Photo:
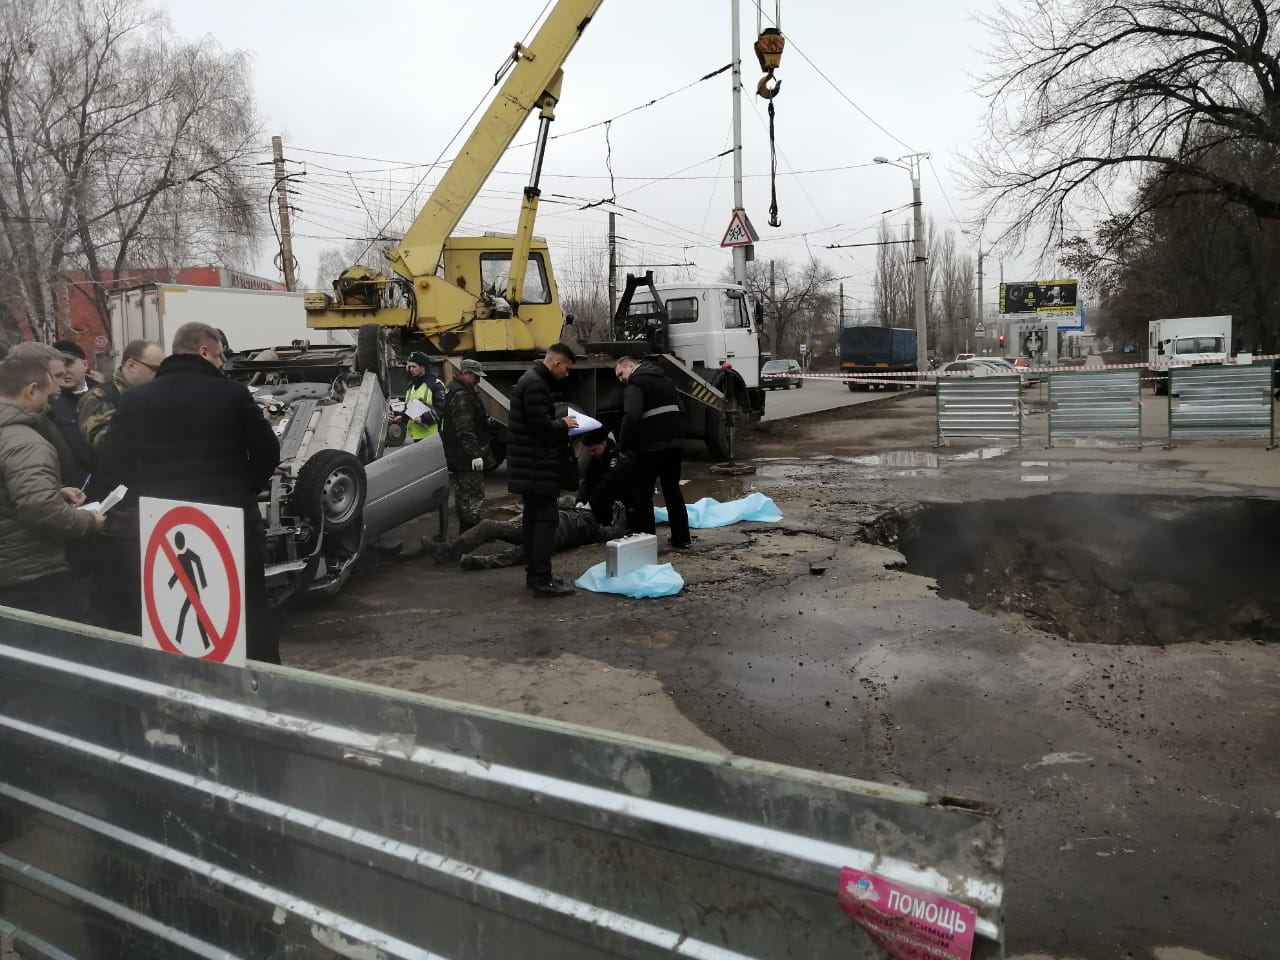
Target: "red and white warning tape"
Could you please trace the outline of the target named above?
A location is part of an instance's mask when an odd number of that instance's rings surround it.
[[[836,380],[844,382],[874,382],[887,380],[896,382],[907,380],[926,382],[944,377],[971,378],[967,371],[943,372],[934,370],[921,375],[916,371],[872,373],[868,372],[806,373],[802,374],[803,379],[822,380]],[[1149,369],[1155,372],[1167,372],[1170,367],[1152,367],[1149,363],[1141,362],[1086,367],[1078,365],[1067,365],[1021,368],[1018,372],[1024,376],[1034,377],[1043,374],[1061,372],[1095,372],[1128,369]],[[1280,354],[1254,355],[1254,361],[1280,360]],[[1177,364],[1173,367],[1184,367],[1200,365],[1222,365],[1215,361],[1202,361],[1193,363]]]

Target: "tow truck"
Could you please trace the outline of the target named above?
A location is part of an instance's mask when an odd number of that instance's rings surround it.
[[[500,425],[507,424],[511,391],[532,358],[559,340],[575,343],[572,325],[565,322],[546,241],[534,236],[543,162],[563,78],[562,66],[604,0],[558,0],[528,45],[517,43],[494,79],[502,83],[476,127],[399,243],[383,251],[391,270],[386,274],[364,266],[349,267],[332,283],[332,291],[306,294],[307,325],[316,330],[356,329],[365,354],[364,369],[387,369],[385,357],[422,349],[440,360],[449,379],[464,356],[483,360],[489,375],[482,388],[489,415]],[[621,389],[612,372],[620,356],[649,356],[657,360],[677,386],[689,436],[702,438],[712,459],[725,460],[734,456],[735,427],[744,415],[757,420],[764,412],[764,393],[759,384],[759,305],[749,310],[747,290],[736,284],[657,286],[650,275],[629,278],[613,324],[612,341],[577,343],[583,353],[563,391],[568,402],[612,426],[621,418]],[[533,162],[515,233],[469,237],[451,235],[529,116],[540,115]]]

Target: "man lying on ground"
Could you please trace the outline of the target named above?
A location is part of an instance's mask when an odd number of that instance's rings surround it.
[[[465,570],[483,570],[519,566],[525,563],[522,545],[523,524],[521,516],[509,521],[485,519],[458,536],[442,543],[424,539],[421,550],[401,553],[402,559],[428,554],[439,564],[457,563]],[[596,543],[603,543],[626,535],[625,511],[620,503],[615,505],[612,524],[602,526],[589,508],[575,507],[573,496],[562,496],[559,500],[558,521],[555,533],[553,549],[558,552]],[[487,554],[475,553],[479,548],[494,541],[502,541],[512,545],[509,549]]]

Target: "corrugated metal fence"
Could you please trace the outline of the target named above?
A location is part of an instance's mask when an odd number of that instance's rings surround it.
[[[679,748],[369,687],[282,668],[238,670],[154,652],[63,623],[0,613],[0,920],[18,957],[130,958],[506,958],[811,957],[876,958],[885,955],[836,906],[842,867],[855,867],[970,904],[979,912],[974,957],[1001,957],[1003,839],[992,811],[911,791]]]
[[[1049,374],[1049,418],[1048,437],[1049,447],[1062,440],[1104,440],[1141,446],[1142,417],[1141,412],[1141,370],[1092,371],[1087,370]]]
[[[937,421],[939,446],[955,439],[997,439],[1012,440],[1021,445],[1022,426],[1021,377],[992,376],[968,378],[942,378],[937,381]]]
[[[1245,366],[1230,365],[1176,368],[1170,371],[1169,438],[1171,443],[1179,440],[1202,437],[1246,437],[1266,439],[1273,445],[1275,441],[1274,416],[1272,398],[1273,364],[1269,361]]]

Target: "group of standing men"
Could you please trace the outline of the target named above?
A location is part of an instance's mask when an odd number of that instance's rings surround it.
[[[674,385],[656,364],[624,357],[615,364],[615,374],[624,385],[622,422],[615,452],[606,433],[586,438],[595,482],[580,483],[569,435],[579,426],[573,414],[559,415],[554,398],[555,385],[570,376],[576,359],[571,348],[558,342],[518,380],[511,401],[508,450],[509,490],[523,497],[523,551],[526,562],[526,586],[535,596],[558,597],[573,594],[573,587],[554,576],[551,559],[560,519],[559,492],[574,489],[602,526],[610,521],[615,501],[626,507],[628,529],[634,533],[655,533],[653,505],[655,479],[660,482],[669,514],[672,547],[682,550],[691,545],[686,507],[680,490],[682,418]]]
[[[279,441],[248,390],[221,375],[225,346],[217,329],[192,322],[176,330],[168,358],[159,344],[139,339],[125,346],[119,367],[105,383],[89,382],[85,354],[75,342],[17,344],[0,361],[0,604],[89,622],[136,635],[141,627],[138,499],[153,497],[241,508],[245,526],[245,592],[247,653],[252,660],[280,662],[265,585],[266,543],[257,499],[280,462]],[[616,447],[606,430],[584,439],[592,459],[581,484],[569,434],[579,426],[574,416],[556,412],[555,388],[575,367],[573,349],[558,342],[518,380],[512,399],[508,449],[509,491],[521,495],[524,511],[520,534],[527,586],[537,596],[567,596],[574,589],[553,575],[551,559],[559,529],[582,530],[583,524],[561,524],[560,493],[577,490],[580,509],[594,514],[598,531],[619,532],[615,504],[625,507],[627,530],[654,533],[654,482],[660,484],[669,513],[673,548],[690,546],[688,517],[680,489],[682,420],[674,386],[656,364],[624,357],[614,369],[624,386],[622,423]],[[486,374],[480,362],[466,358],[448,390],[429,374],[429,359],[411,354],[409,400],[420,400],[405,426],[409,440],[422,440],[445,428],[442,437],[462,534],[482,522],[484,472],[496,465],[489,422],[477,385]],[[87,499],[100,499],[117,486],[127,487],[127,498],[109,514],[82,509]]]
[[[176,330],[168,358],[158,344],[143,340],[128,344],[110,381],[89,385],[84,352],[73,342],[17,344],[0,363],[0,604],[80,620],[137,635],[141,628],[138,498],[154,497],[241,508],[245,526],[245,597],[247,654],[251,659],[279,663],[278,643],[272,628],[265,581],[266,543],[257,500],[281,458],[278,439],[249,391],[221,375],[225,344],[216,328],[192,322]],[[80,509],[87,499],[99,499],[117,486],[127,487],[127,498],[108,514]],[[93,600],[89,609],[82,604],[86,591]]]
[[[480,396],[479,381],[487,375],[481,362],[464,359],[441,404],[425,354],[411,354],[407,367],[411,382],[406,397],[407,438],[418,441],[441,430],[459,523],[459,535],[443,544],[424,543],[424,549],[441,562],[460,561],[466,569],[489,569],[524,561],[527,587],[538,597],[571,596],[573,587],[553,575],[552,552],[631,533],[655,533],[654,488],[659,484],[668,510],[672,548],[685,549],[691,545],[688,515],[681,491],[683,420],[674,384],[654,361],[620,358],[613,371],[623,386],[623,415],[617,441],[604,427],[581,437],[589,458],[582,473],[570,441],[579,421],[556,401],[557,386],[569,377],[577,360],[571,347],[557,342],[518,379],[511,398],[507,453],[509,491],[522,497],[521,522],[483,521],[484,473],[496,466],[489,419]],[[516,541],[516,549],[484,558],[469,552],[492,540]],[[563,496],[564,491],[576,491],[576,498]]]

